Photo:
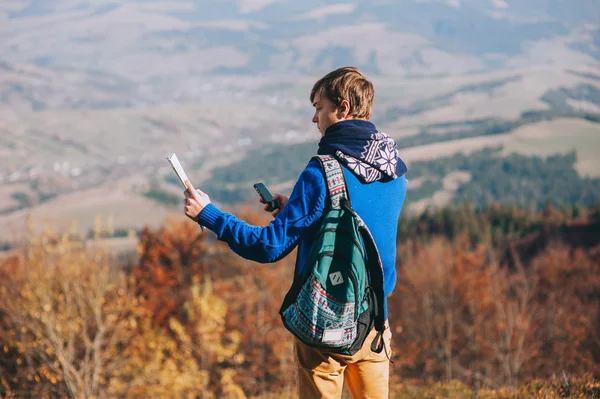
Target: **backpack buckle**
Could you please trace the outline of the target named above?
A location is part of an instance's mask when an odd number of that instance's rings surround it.
[[[350,202],[346,197],[342,197],[341,199],[340,197],[340,207],[346,209],[346,210],[350,210],[352,209],[350,203]]]

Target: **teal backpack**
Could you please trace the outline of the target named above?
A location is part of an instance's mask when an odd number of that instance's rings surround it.
[[[300,274],[295,271],[293,283],[282,304],[280,314],[285,328],[307,345],[329,352],[346,355],[354,355],[362,346],[367,336],[374,326],[378,333],[370,348],[379,354],[384,347],[383,339],[384,323],[383,314],[384,298],[383,271],[379,254],[373,238],[363,221],[352,209],[342,168],[334,157],[326,155],[312,158],[318,159],[325,176],[329,193],[330,204],[323,218]]]

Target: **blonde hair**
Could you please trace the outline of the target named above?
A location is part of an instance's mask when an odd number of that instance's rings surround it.
[[[352,67],[342,67],[329,73],[317,81],[312,88],[310,95],[310,100],[312,104],[317,93],[327,98],[337,107],[341,106],[342,100],[347,100],[349,104],[349,114],[355,118],[368,120],[372,114],[372,108],[374,96],[374,86],[358,68]]]

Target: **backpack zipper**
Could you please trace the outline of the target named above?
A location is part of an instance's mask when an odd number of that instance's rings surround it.
[[[359,301],[358,298],[358,283],[355,276],[353,271],[350,269],[349,277],[350,277],[354,289],[355,301],[354,322],[356,322],[358,318]]]
[[[360,252],[362,257],[365,258],[365,256],[362,245],[353,237],[352,238],[353,242],[355,246],[359,249]],[[319,237],[328,232],[335,232],[338,230],[335,228],[327,228],[323,230],[317,237]],[[349,236],[352,234],[346,233],[342,233],[348,236]]]

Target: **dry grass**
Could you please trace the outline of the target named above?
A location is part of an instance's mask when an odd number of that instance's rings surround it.
[[[391,83],[381,82],[378,97],[383,97],[386,101],[393,101],[393,96],[398,97],[398,91],[402,93],[402,99],[397,106],[406,106],[412,103],[425,100],[452,93],[462,87],[517,77],[521,79],[508,82],[502,86],[486,92],[466,92],[458,93],[450,100],[450,104],[432,109],[416,115],[402,117],[391,125],[395,128],[426,125],[430,124],[490,118],[518,119],[524,110],[548,109],[548,105],[539,100],[549,90],[564,87],[571,87],[580,83],[599,84],[556,67],[541,67],[537,66],[487,73],[435,78],[411,79],[411,82],[401,80]]]
[[[513,131],[510,135],[510,140],[505,141],[503,154],[516,153],[528,155],[546,156],[557,153],[564,153],[575,150],[578,158],[576,169],[582,175],[600,177],[600,158],[598,154],[600,147],[600,124],[594,123],[579,119],[561,119],[549,122],[541,122],[534,125],[524,126]]]
[[[600,144],[600,124],[594,123],[579,119],[570,119],[566,118],[547,122],[541,122],[520,127],[509,134],[486,136],[437,143],[400,150],[400,154],[407,162],[412,162],[450,156],[456,153],[468,154],[486,147],[490,147],[502,145],[504,149],[503,154],[518,153],[525,155],[546,156],[557,153],[565,153],[575,150],[577,154],[578,160],[576,167],[580,174],[591,176],[600,176],[600,159],[597,155]]]
[[[35,222],[35,226],[38,231],[42,231],[46,226],[52,226],[53,230],[63,231],[72,227],[75,222],[77,231],[84,232],[92,230],[96,227],[96,221],[100,219],[106,228],[108,220],[113,220],[113,228],[138,228],[145,225],[154,226],[160,225],[169,216],[182,217],[182,213],[172,208],[168,208],[126,188],[117,182],[91,189],[63,195],[30,209],[26,209],[0,216],[0,225],[4,226],[0,231],[0,241],[11,241],[16,240],[21,236],[27,225],[27,220],[30,216]]]
[[[20,183],[15,184],[8,184],[0,185],[0,210],[7,209],[19,206],[20,202],[13,198],[12,195],[20,192],[27,193],[30,189],[29,184]]]
[[[425,198],[409,204],[409,212],[413,214],[419,214],[429,207],[434,208],[442,207],[450,203],[454,197],[454,195],[460,184],[468,182],[471,178],[471,174],[463,171],[457,171],[449,174],[443,179],[442,184],[443,188],[432,195],[432,198]],[[429,178],[426,177],[415,179],[411,179],[408,183],[408,190],[418,187]]]
[[[399,143],[400,147],[399,153],[402,158],[409,163],[411,162],[427,160],[450,156],[457,153],[469,154],[485,147],[502,145],[511,140],[510,134],[505,135],[485,136],[437,143],[403,149],[401,147],[401,142]]]

